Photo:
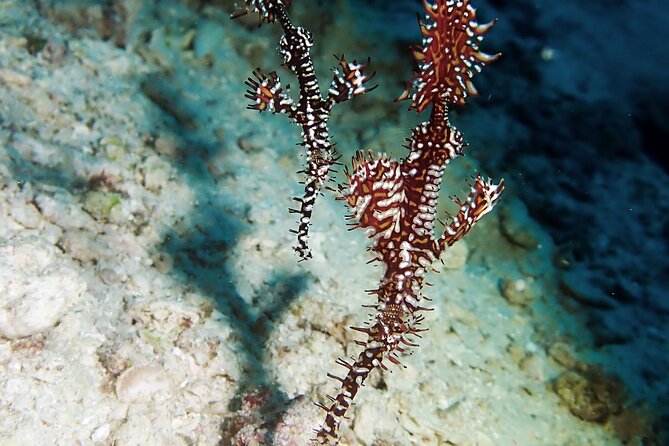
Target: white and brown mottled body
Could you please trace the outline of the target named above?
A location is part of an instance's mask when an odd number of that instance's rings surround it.
[[[305,148],[307,157],[306,165],[303,171],[305,175],[303,196],[294,198],[300,203],[299,209],[290,210],[299,215],[298,228],[294,231],[298,240],[294,248],[301,260],[310,258],[311,254],[308,243],[309,227],[316,198],[330,177],[337,156],[329,136],[328,123],[330,112],[334,104],[345,101],[371,90],[365,84],[374,76],[365,74],[368,64],[359,64],[355,61],[347,62],[343,56],[338,58],[338,65],[326,97],[322,96],[310,54],[310,49],[313,44],[311,33],[302,27],[294,26],[288,18],[286,8],[289,2],[285,0],[246,0],[244,9],[234,16],[238,16],[251,11],[259,12],[261,21],[279,22],[284,32],[279,42],[279,52],[283,59],[283,65],[290,69],[297,78],[299,87],[299,99],[296,104],[282,87],[278,74],[273,71],[268,75],[257,69],[253,72],[254,77],[248,79],[246,83],[249,88],[246,96],[253,101],[249,108],[261,111],[287,114],[302,130],[302,142],[299,144]]]
[[[456,201],[460,208],[456,216],[447,223],[444,232],[437,237],[435,233],[436,206],[443,174],[448,163],[463,153],[464,144],[460,132],[448,122],[448,103],[463,104],[466,96],[477,94],[470,79],[486,62],[496,59],[478,51],[478,43],[491,24],[477,25],[474,10],[467,0],[438,0],[432,3],[424,1],[428,22],[420,25],[424,38],[424,47],[413,51],[421,69],[400,99],[412,99],[410,110],[420,111],[432,105],[430,119],[414,129],[408,143],[409,154],[401,161],[390,159],[386,156],[360,153],[353,159],[353,170],[347,174],[348,183],[340,189],[350,208],[354,227],[365,229],[373,241],[370,249],[385,268],[379,287],[369,293],[376,296],[375,312],[366,327],[352,327],[366,335],[366,340],[356,342],[364,348],[352,362],[337,361],[348,370],[343,377],[329,375],[340,382],[340,393],[329,398],[330,404],[319,404],[326,412],[325,421],[315,434],[317,444],[331,445],[337,443],[339,426],[353,399],[373,369],[385,367],[384,362],[400,363],[397,354],[414,345],[414,338],[419,335],[422,320],[424,276],[430,266],[447,248],[467,234],[474,224],[493,208],[503,189],[503,182],[496,184],[477,175],[465,201]]]

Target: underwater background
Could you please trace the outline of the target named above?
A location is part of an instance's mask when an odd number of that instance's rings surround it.
[[[0,445],[307,445],[324,414],[314,403],[331,390],[336,358],[357,354],[356,334],[347,328],[365,321],[370,297],[364,292],[378,282],[381,266],[370,264],[363,231],[347,231],[344,204],[327,190],[315,209],[310,241],[315,258],[299,264],[293,250],[292,197],[300,194],[300,130],[284,117],[248,110],[244,82],[256,67],[279,71],[285,83],[294,83],[275,52],[281,29],[249,15],[230,21],[234,1],[108,0],[0,1]],[[431,305],[420,346],[398,366],[372,376],[356,399],[341,445],[669,445],[669,158],[666,150],[669,125],[669,9],[663,0],[477,1],[473,3],[482,22],[498,18],[482,46],[487,53],[503,53],[475,79],[480,96],[453,110],[450,118],[468,141],[467,156],[448,165],[440,208],[453,210],[447,195],[466,196],[466,181],[475,171],[506,180],[506,190],[497,208],[450,251],[429,277]],[[333,109],[329,130],[345,165],[360,148],[405,157],[404,140],[423,117],[394,102],[414,69],[410,47],[421,42],[416,17],[421,1],[292,0],[290,20],[313,33],[312,57],[324,88],[339,55],[371,63],[378,89]]]

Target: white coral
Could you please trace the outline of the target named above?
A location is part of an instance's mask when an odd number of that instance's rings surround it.
[[[55,325],[66,312],[80,297],[86,289],[86,283],[80,278],[70,260],[63,255],[51,244],[43,238],[32,236],[28,237],[17,237],[0,244],[0,336],[7,338],[18,338],[32,335],[43,331]]]

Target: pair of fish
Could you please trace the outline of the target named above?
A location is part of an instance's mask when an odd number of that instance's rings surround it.
[[[365,229],[372,240],[371,252],[385,267],[379,287],[369,293],[376,296],[372,318],[365,327],[351,327],[367,336],[365,340],[355,341],[363,350],[349,362],[340,358],[336,363],[347,369],[344,376],[328,375],[339,382],[339,392],[326,403],[318,403],[326,412],[324,423],[316,430],[315,443],[325,445],[337,444],[339,436],[339,426],[356,395],[372,370],[386,367],[384,362],[399,363],[397,354],[415,346],[414,339],[420,337],[423,306],[424,277],[428,268],[448,248],[468,233],[475,223],[492,210],[504,188],[503,180],[497,183],[476,175],[466,200],[456,200],[460,210],[446,224],[442,235],[435,236],[436,207],[443,173],[449,162],[462,154],[465,144],[460,133],[448,120],[449,104],[464,105],[467,97],[478,95],[472,81],[474,75],[500,55],[487,55],[478,48],[483,36],[495,22],[477,24],[475,10],[468,0],[424,0],[425,21],[419,23],[424,43],[412,51],[419,68],[398,100],[411,100],[409,110],[420,112],[431,106],[429,119],[414,129],[407,143],[408,155],[402,160],[360,152],[353,158],[351,168],[346,170],[347,183],[339,187],[340,197],[348,202],[352,227]],[[347,62],[342,55],[325,98],[321,95],[309,51],[314,42],[308,31],[291,23],[287,11],[289,0],[246,0],[244,8],[236,16],[251,12],[259,12],[260,22],[279,22],[284,32],[278,45],[284,64],[298,78],[299,98],[296,103],[284,89],[276,72],[265,74],[259,68],[247,82],[251,109],[287,114],[302,130],[302,142],[307,154],[304,195],[299,199],[297,238],[295,250],[302,261],[311,257],[308,242],[309,226],[315,202],[329,179],[337,158],[327,127],[330,111],[334,105],[370,91],[366,83],[374,76],[366,74],[369,63]]]

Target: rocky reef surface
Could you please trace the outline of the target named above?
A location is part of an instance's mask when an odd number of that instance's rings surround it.
[[[346,231],[343,204],[326,195],[315,212],[311,238],[314,259],[297,264],[292,248],[291,197],[299,193],[299,133],[287,122],[246,110],[243,82],[256,66],[277,67],[277,30],[251,20],[229,21],[232,5],[222,1],[0,1],[0,442],[4,445],[90,444],[95,445],[305,445],[323,416],[313,402],[330,390],[335,358],[354,354],[356,334],[347,328],[365,320],[366,290],[374,285],[379,273],[369,261],[364,235]],[[374,376],[359,397],[342,445],[666,445],[669,368],[667,279],[667,197],[658,192],[669,187],[666,165],[652,144],[667,116],[657,104],[625,119],[626,111],[641,109],[636,89],[616,90],[615,85],[639,85],[657,70],[642,64],[604,76],[628,47],[599,52],[589,76],[582,76],[582,42],[554,36],[553,28],[567,19],[580,30],[602,11],[589,3],[575,14],[577,2],[565,1],[552,9],[493,0],[477,5],[484,17],[501,19],[486,43],[505,56],[481,77],[479,101],[455,113],[471,145],[469,157],[454,164],[443,188],[455,192],[472,169],[507,179],[504,203],[446,256],[427,291],[434,305],[419,349],[402,360],[405,367]],[[399,2],[391,8],[342,0],[329,3],[294,1],[294,20],[312,30],[316,39],[314,62],[325,80],[335,53],[374,60],[379,88],[332,115],[332,133],[345,160],[362,147],[403,156],[401,142],[419,118],[391,102],[412,70],[407,48],[417,37],[413,2]],[[620,0],[620,11],[598,25],[604,30],[638,7]],[[660,12],[644,21],[652,34],[665,18]],[[588,45],[599,48],[607,39],[590,30]],[[646,42],[639,25],[626,24],[631,34]]]

